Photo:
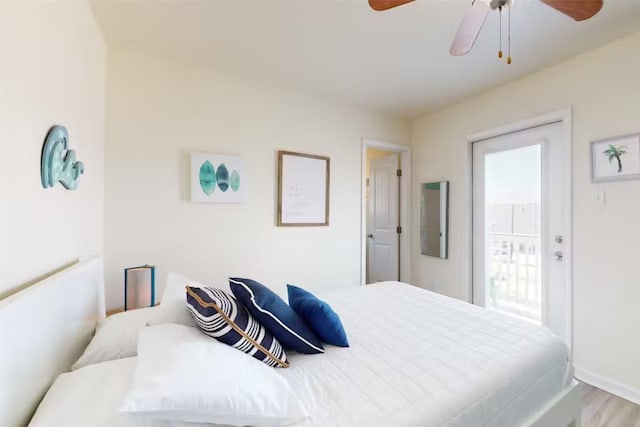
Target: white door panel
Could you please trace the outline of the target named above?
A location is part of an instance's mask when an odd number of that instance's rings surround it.
[[[562,123],[558,122],[484,140],[473,144],[473,302],[491,309],[526,318],[546,326],[563,339],[569,335],[566,312],[570,303],[567,299],[566,263],[563,257],[563,243],[570,226],[565,223],[565,210],[569,201],[565,200],[567,182],[563,178],[563,169],[568,163],[565,154]]]
[[[397,153],[370,160],[369,197],[368,247],[368,283],[399,279],[399,237],[397,233],[397,227],[399,223],[399,179],[397,172],[399,165],[399,158]]]

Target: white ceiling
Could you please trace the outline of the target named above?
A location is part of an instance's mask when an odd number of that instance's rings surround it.
[[[535,0],[516,0],[512,8],[512,66],[498,60],[498,14],[491,14],[472,52],[464,57],[449,57],[448,48],[470,0],[422,0],[383,12],[375,12],[368,7],[367,0],[289,0],[111,1],[93,1],[92,7],[110,46],[135,46],[167,56],[214,66],[221,70],[264,80],[298,90],[401,117],[412,118],[560,61],[640,30],[640,0],[606,0],[602,11],[592,19],[578,23]]]

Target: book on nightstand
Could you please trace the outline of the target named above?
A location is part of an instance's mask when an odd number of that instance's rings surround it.
[[[124,270],[124,295],[125,299],[124,308],[125,311],[139,308],[155,306],[155,266],[146,264],[141,266],[126,268]]]

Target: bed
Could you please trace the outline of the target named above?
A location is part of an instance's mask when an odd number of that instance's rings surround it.
[[[385,282],[377,284],[328,292],[321,295],[340,315],[349,335],[350,349],[327,346],[325,354],[314,355],[290,354],[290,368],[276,370],[288,382],[309,411],[309,416],[294,427],[343,426],[539,426],[579,426],[581,405],[579,387],[574,380],[566,346],[546,329],[399,282]],[[25,426],[39,405],[33,424],[38,427],[50,425],[44,413],[65,413],[65,426],[85,426],[140,427],[116,410],[125,394],[137,362],[135,357],[110,362],[108,375],[94,366],[85,384],[76,383],[71,374],[61,374],[53,388],[63,392],[49,393],[41,403],[42,397],[58,375],[68,370],[90,338],[90,328],[104,313],[101,260],[93,258],[0,302],[3,358],[0,367],[3,385],[11,383],[11,394],[4,385],[0,400],[0,426]],[[83,387],[94,391],[72,401],[59,397]],[[32,312],[48,312],[52,321],[32,322]],[[8,325],[24,325],[14,329]],[[68,295],[83,295],[79,299]]]

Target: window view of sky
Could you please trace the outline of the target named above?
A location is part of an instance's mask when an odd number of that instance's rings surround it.
[[[500,204],[513,204],[540,203],[541,197],[541,144],[527,147],[489,154],[485,158],[485,199],[487,205]]]

